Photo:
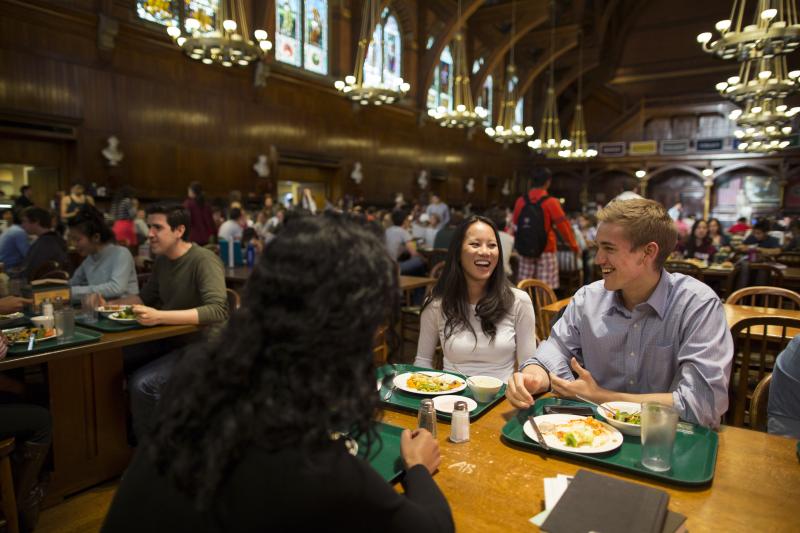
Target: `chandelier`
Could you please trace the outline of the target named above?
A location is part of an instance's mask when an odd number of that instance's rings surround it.
[[[554,1],[551,0],[551,21],[550,44],[551,50],[549,74],[549,84],[546,91],[545,103],[541,125],[538,138],[527,143],[533,149],[550,157],[556,156],[560,150],[570,147],[571,143],[568,139],[561,139],[560,126],[557,110],[554,82],[555,44],[555,10]]]
[[[466,52],[463,34],[459,29],[455,37],[453,45],[454,75],[452,108],[447,108],[443,106],[428,110],[428,115],[435,120],[443,127],[470,128],[483,121],[487,114],[487,110],[479,106],[474,105],[472,97]],[[458,20],[461,21],[461,0],[458,1]]]
[[[497,142],[505,145],[523,142],[529,139],[534,133],[534,128],[530,126],[523,126],[515,122],[515,113],[518,99],[517,88],[516,68],[514,62],[515,13],[515,2],[512,0],[512,14],[510,59],[506,71],[506,78],[503,90],[497,125],[493,127],[486,127],[485,132]]]
[[[737,127],[734,134],[739,141],[738,150],[752,152],[766,152],[778,150],[784,148],[791,143],[785,138],[793,133],[793,129],[791,123],[794,116],[800,111],[800,107],[789,108],[781,99],[768,99],[757,99],[747,102],[744,110],[736,109],[729,114],[729,118],[736,121]]]
[[[558,152],[558,155],[563,158],[574,159],[585,159],[597,156],[597,150],[588,148],[587,135],[582,104],[582,59],[583,43],[581,38],[579,48],[578,77],[578,84],[577,101],[571,129],[569,134],[571,141],[569,146]]]
[[[344,80],[338,80],[333,84],[337,89],[350,99],[363,105],[377,105],[390,104],[402,98],[410,89],[410,84],[404,81],[402,77],[388,74],[383,63],[385,58],[385,44],[381,33],[375,29],[382,22],[377,12],[380,8],[380,0],[369,0],[363,3],[362,22],[355,63],[354,74],[346,76]],[[371,42],[373,46],[372,53],[380,74],[376,76],[365,75],[365,66]]]
[[[720,82],[715,86],[720,95],[735,102],[740,102],[758,97],[775,98],[785,98],[800,88],[800,70],[787,71],[787,61],[785,55],[768,57],[752,58],[741,63],[738,75],[729,77],[726,81]]]
[[[715,26],[720,35],[714,42],[711,32],[705,32],[698,35],[697,40],[705,51],[723,59],[735,59],[742,61],[755,57],[768,57],[793,52],[800,44],[800,25],[798,21],[797,9],[793,0],[758,0],[755,9],[753,21],[749,26],[744,21],[748,0],[734,0],[730,18],[718,21]]]
[[[248,37],[250,33],[242,0],[221,0],[218,13],[214,18],[201,22],[198,13],[194,13],[185,20],[186,35],[183,35],[179,26],[172,25],[167,28],[167,33],[188,56],[207,64],[217,63],[225,67],[236,65],[245,66],[261,57],[273,47],[264,29],[256,29],[253,33],[255,42]]]

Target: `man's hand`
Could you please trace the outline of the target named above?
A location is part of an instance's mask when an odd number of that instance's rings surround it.
[[[578,377],[575,381],[569,381],[550,374],[552,390],[556,395],[564,397],[575,397],[579,395],[587,399],[601,403],[601,395],[606,391],[599,386],[594,379],[589,371],[580,366],[576,358],[573,357],[570,362],[570,367],[577,373]]]
[[[542,368],[536,365],[531,365],[525,368],[523,372],[515,372],[508,381],[506,392],[506,397],[515,408],[526,409],[533,405],[534,401],[533,394],[544,392],[547,387],[548,381],[548,377],[546,371]]]
[[[401,456],[407,470],[418,464],[422,464],[431,475],[436,471],[441,461],[441,457],[438,443],[431,433],[424,429],[416,429],[413,432],[407,429],[401,433]]]
[[[24,305],[34,303],[31,299],[14,296],[7,296],[0,299],[0,314],[9,314],[21,311]]]
[[[160,311],[144,305],[133,305],[132,309],[137,319],[140,324],[150,326],[162,324],[162,317]]]

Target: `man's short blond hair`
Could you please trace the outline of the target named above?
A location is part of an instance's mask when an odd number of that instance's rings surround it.
[[[598,222],[614,223],[622,227],[626,237],[632,244],[632,250],[652,242],[658,244],[659,250],[656,260],[656,268],[660,269],[670,254],[674,251],[677,241],[678,234],[674,223],[664,207],[658,202],[647,199],[628,199],[630,200],[612,201],[597,213]]]

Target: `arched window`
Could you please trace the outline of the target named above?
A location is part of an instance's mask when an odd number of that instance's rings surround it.
[[[476,104],[487,110],[487,115],[483,123],[488,126],[492,125],[493,115],[492,117],[493,107],[493,79],[491,75],[488,75],[483,85],[481,93],[478,99],[478,103]]]
[[[192,19],[198,21],[197,31],[203,33],[213,31],[219,7],[219,0],[137,0],[137,13],[140,19],[166,26],[174,25],[185,28],[188,33],[192,33],[193,24],[187,25],[187,20]]]
[[[514,119],[514,123],[520,125],[524,125],[524,97],[520,97],[515,107]]]
[[[364,66],[365,84],[376,86],[382,83],[391,87],[399,86],[401,82],[401,67],[402,43],[398,24],[396,19],[390,12],[388,8],[382,11],[380,21],[374,30],[373,39],[369,46]],[[383,50],[382,55],[380,47],[381,42]],[[381,73],[384,78],[381,80]]]
[[[328,71],[328,0],[276,0],[276,60],[306,69],[316,73],[325,75]]]
[[[427,102],[428,108],[434,108],[443,107],[447,109],[452,109],[453,81],[452,77],[453,61],[449,45],[441,53],[439,62],[434,70],[434,79],[429,89]]]

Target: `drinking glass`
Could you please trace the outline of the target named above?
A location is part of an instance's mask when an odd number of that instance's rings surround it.
[[[74,335],[75,322],[74,321],[74,311],[68,307],[67,307],[54,311],[54,320],[59,342],[70,340]]]
[[[97,308],[99,303],[99,299],[96,293],[81,295],[81,316],[84,321],[88,323],[93,323],[97,322],[98,318]]]
[[[678,421],[678,412],[672,407],[654,402],[646,402],[642,404],[641,419],[642,465],[649,469],[658,472],[668,471],[671,467],[671,459]]]

